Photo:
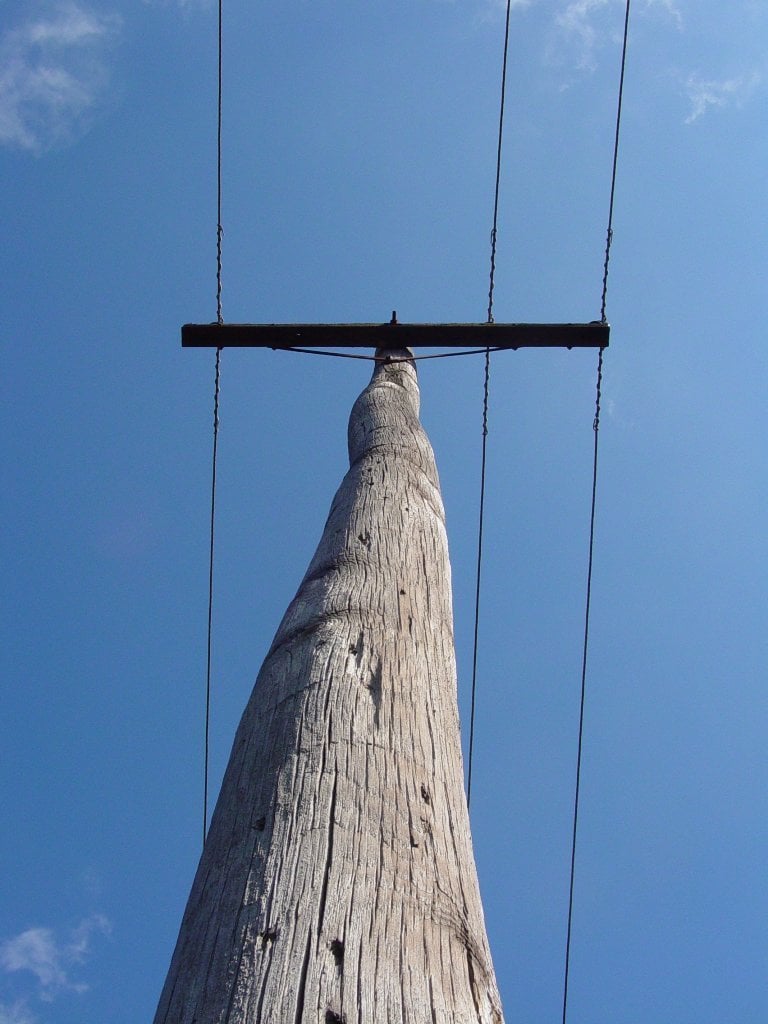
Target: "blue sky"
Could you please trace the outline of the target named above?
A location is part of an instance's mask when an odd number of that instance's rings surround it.
[[[0,1024],[134,1024],[153,1015],[199,852],[213,353],[180,350],[179,324],[215,319],[215,6],[201,2],[47,1],[0,5],[0,139],[4,374],[2,379],[4,640],[0,951]],[[634,0],[608,302],[613,338],[607,351],[569,1021],[592,1024],[765,1024],[766,864],[766,324],[767,7],[757,1]],[[377,321],[484,320],[504,9],[490,0],[285,3],[225,6],[223,315],[230,321]],[[489,934],[508,1020],[539,1024],[560,1018],[590,487],[595,352],[526,351],[493,356],[484,577],[472,822]],[[271,637],[312,553],[344,465],[347,412],[370,372],[365,363],[280,353],[227,351],[223,355],[215,605],[212,785],[216,792],[237,721]],[[623,6],[618,0],[533,0],[513,6],[495,313],[497,320],[588,320],[598,317]],[[440,465],[452,551],[462,719],[467,723],[481,423],[482,359],[420,363],[424,418]]]

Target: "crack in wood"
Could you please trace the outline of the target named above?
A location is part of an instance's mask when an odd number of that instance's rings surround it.
[[[296,1011],[294,1017],[294,1024],[302,1024],[302,1020],[305,998],[307,977],[310,959],[312,939],[312,927],[309,928],[306,947],[298,984],[297,994]]]
[[[468,946],[466,951],[467,957],[467,964],[469,981],[471,993],[478,1021],[482,1024],[482,1020],[478,998],[477,987],[471,951]]]
[[[334,772],[334,778],[330,804],[329,817],[328,835],[324,873],[319,903],[318,920],[318,943],[323,926],[329,881],[333,857],[333,852],[335,821],[335,812],[337,795],[338,775],[337,768]]]

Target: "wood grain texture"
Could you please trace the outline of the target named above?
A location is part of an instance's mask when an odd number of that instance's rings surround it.
[[[433,451],[418,419],[419,395],[415,366],[402,351],[400,360],[377,365],[371,382],[354,404],[349,423],[350,468],[334,499],[319,547],[273,641],[240,724],[155,1020],[161,1024],[504,1024],[482,915],[464,791],[457,706],[450,573],[443,509]]]

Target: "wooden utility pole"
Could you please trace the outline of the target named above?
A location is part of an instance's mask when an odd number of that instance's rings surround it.
[[[419,389],[410,351],[387,349],[352,411],[349,426],[350,468],[335,496],[320,544],[269,651],[240,724],[155,1020],[162,1024],[503,1024],[502,1012],[482,915],[464,789],[457,705],[450,574],[443,508],[432,447],[418,419]]]

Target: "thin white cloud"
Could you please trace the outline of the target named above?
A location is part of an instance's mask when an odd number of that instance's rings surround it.
[[[12,148],[39,153],[72,140],[84,129],[107,84],[108,75],[105,59],[105,48],[121,24],[117,16],[100,14],[76,0],[63,0],[7,30],[0,39],[0,143]]]
[[[492,23],[496,24],[500,19],[503,21],[506,12],[507,0],[479,0],[480,9],[477,16],[481,23]],[[525,9],[539,3],[541,0],[511,0],[510,8],[512,12]]]
[[[690,111],[684,122],[690,124],[696,121],[713,108],[724,108],[730,105],[742,106],[763,82],[763,76],[757,69],[747,73],[724,79],[705,79],[696,74],[690,74],[684,82],[684,89],[690,102]]]
[[[21,971],[34,974],[39,986],[39,997],[49,1002],[60,992],[64,990],[83,992],[87,990],[87,984],[71,980],[70,973],[73,966],[84,963],[91,949],[92,937],[96,934],[108,934],[111,930],[108,920],[102,915],[92,915],[81,922],[70,934],[66,941],[58,940],[53,930],[45,927],[32,927],[0,944],[0,967],[9,974]],[[14,1008],[5,1007],[3,1011],[10,1013]],[[21,1004],[15,1004],[18,1013]],[[5,1023],[0,1015],[0,1024]]]
[[[22,999],[12,1004],[8,1004],[0,1003],[0,1024],[36,1024],[36,1018],[30,1013],[26,1004]]]
[[[645,0],[645,9],[651,9],[655,7],[662,9],[676,25],[679,29],[683,27],[683,17],[682,12],[678,4],[673,0]]]
[[[168,7],[170,6],[177,7],[185,12],[190,11],[211,9],[215,4],[217,0],[143,0],[144,6]]]
[[[602,32],[596,23],[598,12],[608,6],[611,0],[572,0],[555,16],[557,27],[574,41],[579,52],[578,65],[580,69],[593,69],[595,62],[595,51]]]
[[[511,0],[510,9],[527,7],[539,0]],[[507,5],[507,0],[488,0],[491,6],[505,10]]]
[[[559,34],[558,49],[566,42],[579,71],[593,71],[597,64],[597,52],[605,45],[614,46],[621,37],[621,29],[624,20],[619,18],[619,8],[624,9],[627,0],[565,0],[559,4],[554,16],[554,22]],[[636,10],[635,16],[657,9],[678,28],[682,28],[683,22],[681,9],[674,0],[644,0],[643,6]]]
[[[14,972],[22,970],[32,972],[37,978],[42,990],[47,992],[68,987],[68,979],[62,963],[62,955],[55,941],[53,931],[47,928],[31,928],[4,942],[0,950],[0,963],[7,972]]]
[[[76,962],[82,962],[90,951],[92,936],[97,934],[106,935],[111,934],[111,925],[105,916],[100,914],[94,914],[82,921],[71,933],[66,952],[69,958]]]

